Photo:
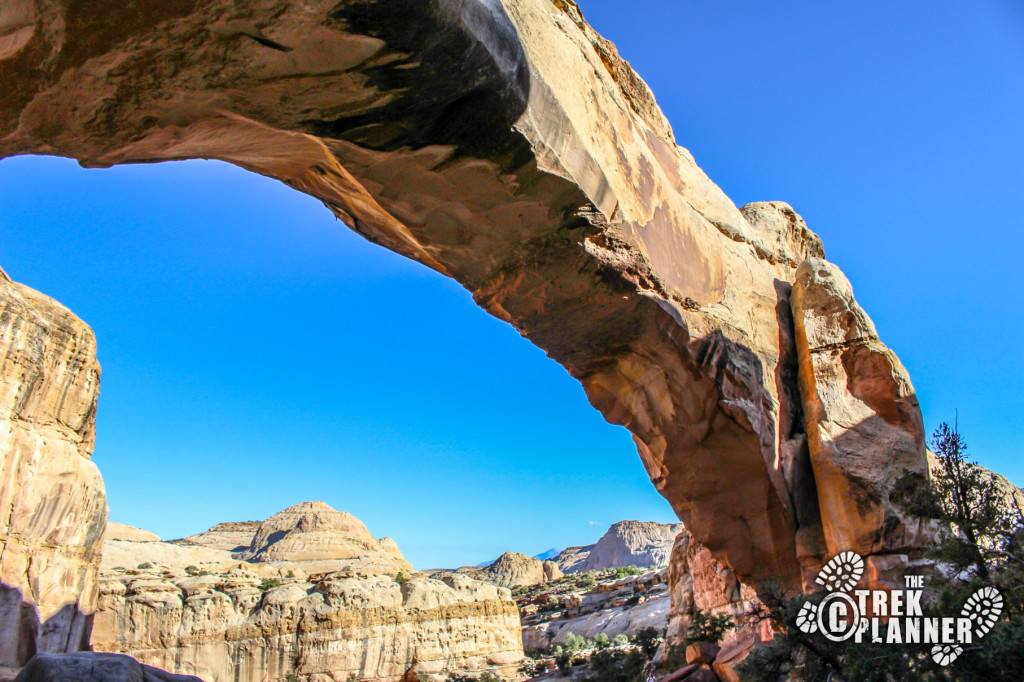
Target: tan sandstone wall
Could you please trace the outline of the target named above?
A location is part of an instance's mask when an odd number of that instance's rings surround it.
[[[103,482],[91,458],[100,373],[94,336],[89,327],[56,301],[12,280],[0,269],[0,539],[0,665],[17,667],[37,652],[62,652],[82,649],[88,642],[91,614],[95,611],[100,550],[107,514]]]

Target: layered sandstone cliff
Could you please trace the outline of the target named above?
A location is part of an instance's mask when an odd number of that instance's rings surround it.
[[[96,581],[107,511],[103,482],[91,458],[100,371],[93,332],[80,319],[54,300],[12,280],[0,269],[0,666],[16,667],[25,663],[37,652],[58,652],[82,648],[87,644],[89,624],[96,604]]]
[[[513,673],[522,655],[519,614],[508,590],[455,574],[436,581],[414,571],[392,539],[375,540],[357,517],[334,510],[321,501],[295,505],[254,526],[249,546],[241,553],[193,543],[107,541],[92,647],[98,651],[127,653],[142,663],[176,673],[194,674],[207,682],[233,682],[285,680],[401,680],[415,672],[423,678],[458,671]],[[212,544],[226,544],[223,526],[205,538]]]
[[[676,536],[683,530],[682,524],[667,524],[628,520],[615,523],[595,544],[579,547],[570,547],[560,553],[554,560],[565,573],[577,573],[623,566],[648,567],[661,567],[667,565]]]

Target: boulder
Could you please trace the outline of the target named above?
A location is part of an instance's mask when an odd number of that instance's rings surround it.
[[[90,652],[80,652],[64,654],[36,654],[15,678],[15,682],[64,682],[73,680],[77,682],[204,682],[196,676],[172,674],[154,667],[141,664],[129,656],[117,654]]]

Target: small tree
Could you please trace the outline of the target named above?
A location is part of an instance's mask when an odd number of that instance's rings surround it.
[[[687,643],[704,642],[719,643],[727,631],[733,627],[733,622],[730,615],[716,615],[710,616],[699,610],[695,610],[691,618],[685,637]]]
[[[634,636],[633,641],[640,649],[644,657],[649,660],[653,658],[662,640],[661,634],[654,627],[648,627],[641,630]]]

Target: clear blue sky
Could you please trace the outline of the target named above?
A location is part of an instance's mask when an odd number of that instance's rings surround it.
[[[84,171],[66,159],[16,158],[0,162],[0,263],[14,278],[57,298],[94,326],[104,375],[95,458],[106,479],[112,519],[148,528],[168,538],[195,532],[221,520],[259,519],[300,500],[321,499],[361,517],[376,535],[392,535],[417,567],[476,563],[508,549],[535,554],[550,547],[593,542],[607,524],[625,518],[673,521],[671,510],[648,482],[626,431],[605,424],[567,374],[504,324],[478,310],[462,287],[354,236],[317,202],[266,179],[218,163],[193,162]],[[911,372],[930,430],[959,408],[961,427],[980,461],[1024,485],[1024,375],[1021,268],[1024,176],[1024,11],[1012,0],[913,3],[713,2],[581,0],[583,11],[650,83],[682,143],[737,204],[758,200],[788,200],[824,239],[827,255],[844,269],[877,327]]]

